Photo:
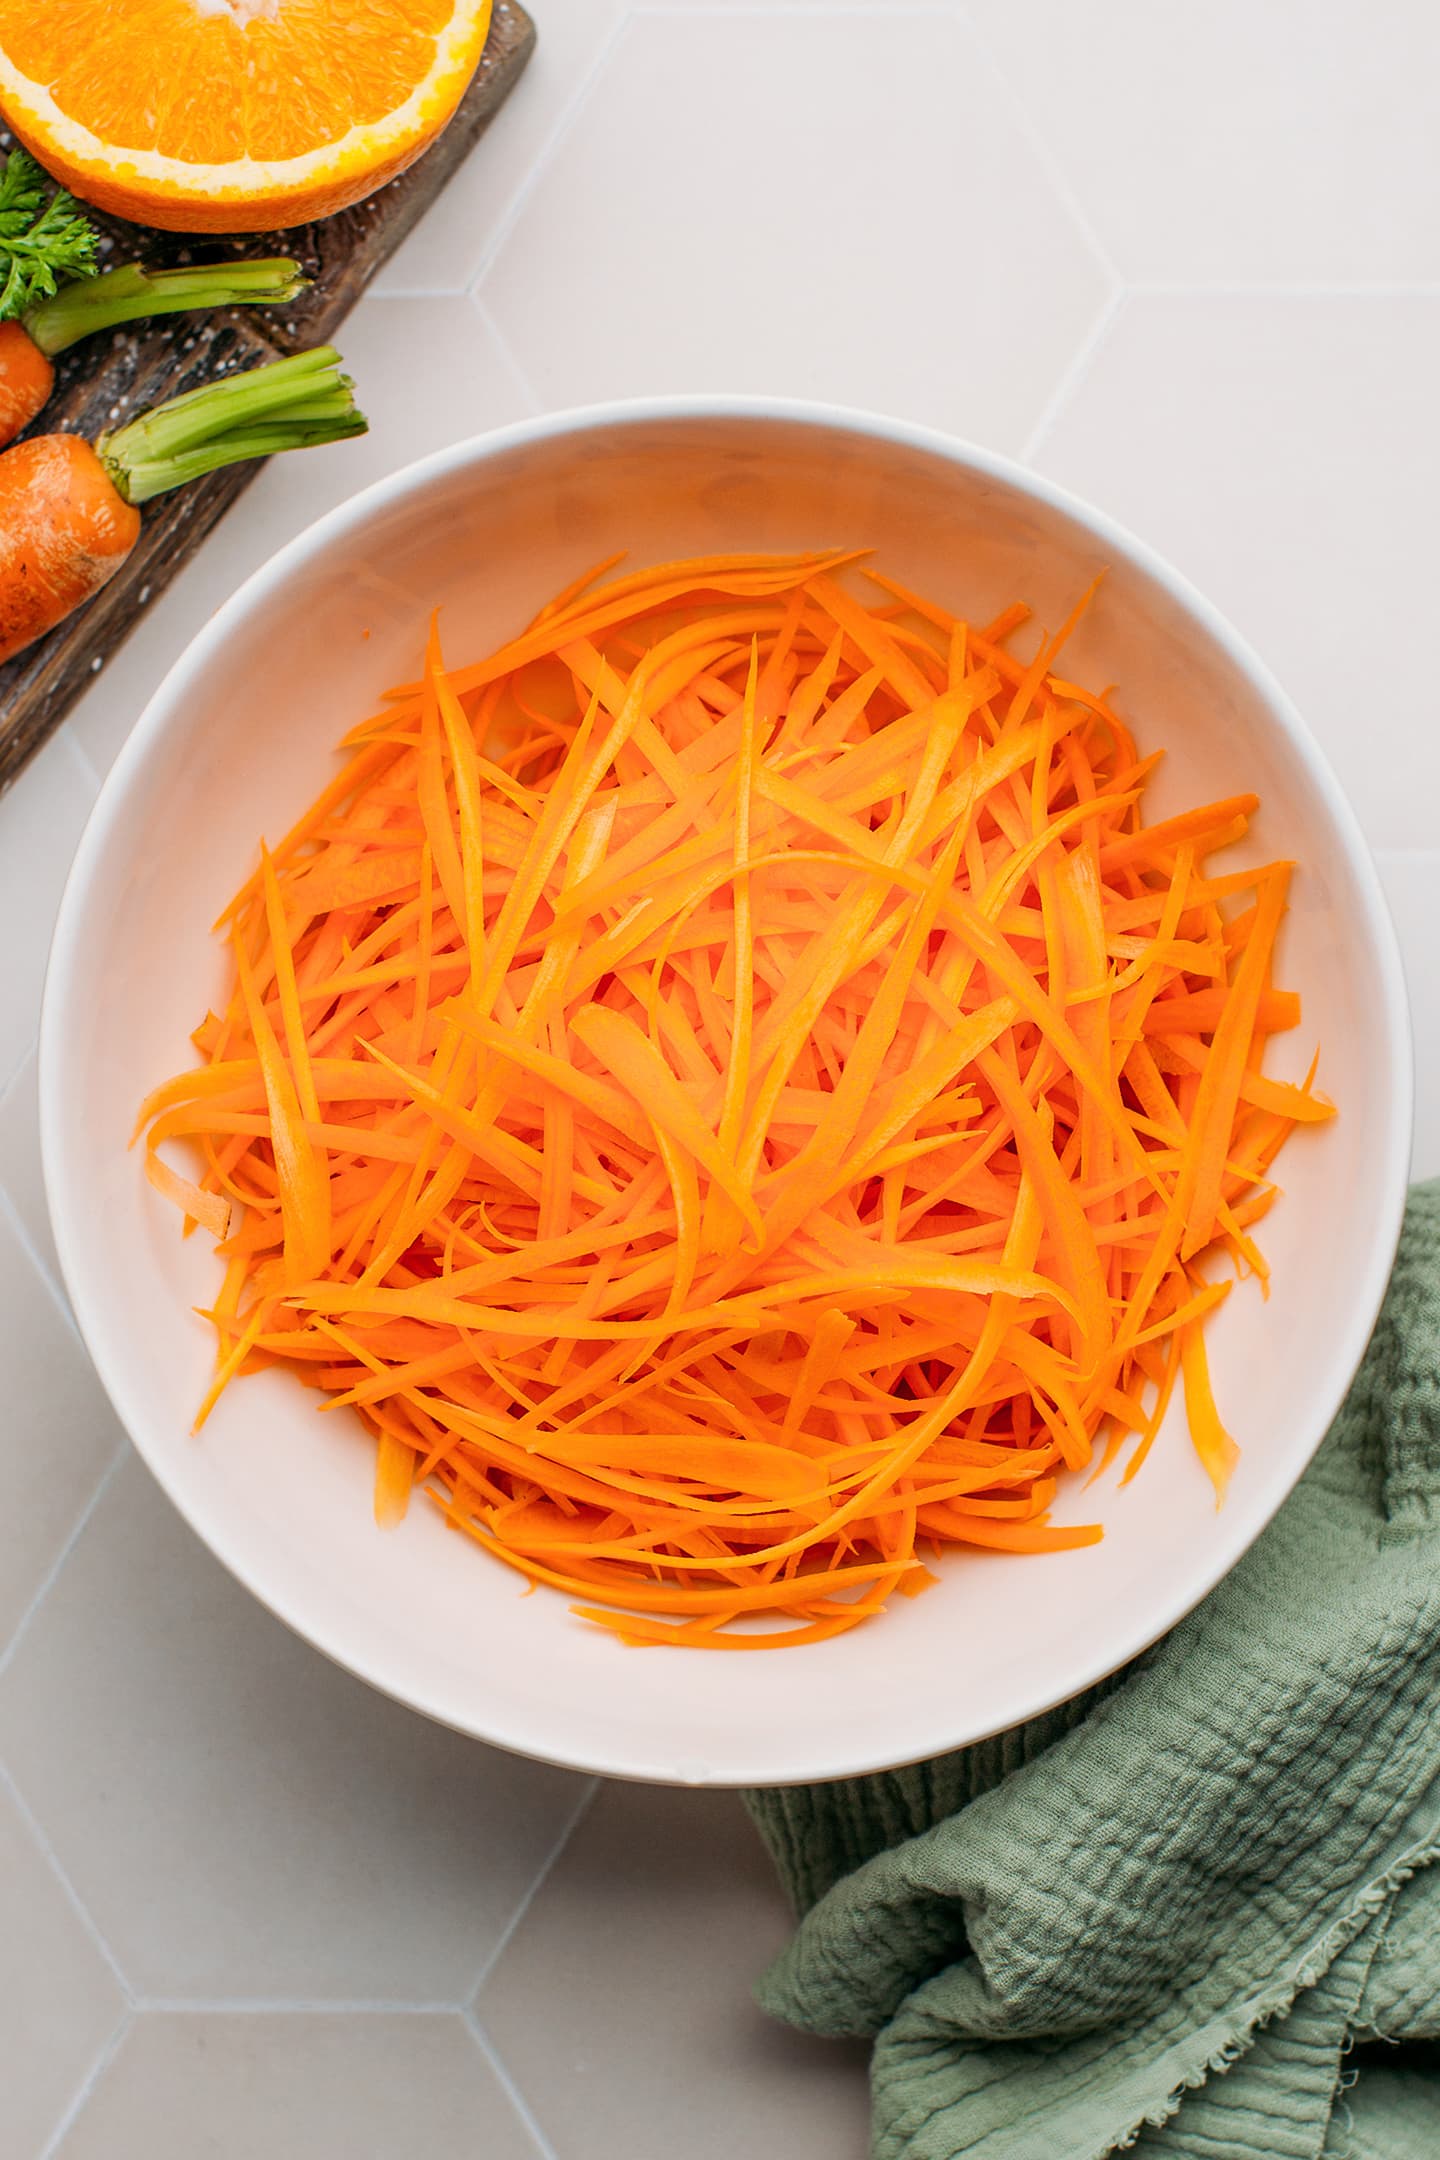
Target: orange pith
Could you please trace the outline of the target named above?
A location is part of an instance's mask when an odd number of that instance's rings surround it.
[[[490,0],[120,0],[0,0],[0,104],[16,133],[76,194],[125,215],[187,229],[241,230],[324,214],[364,195],[412,161],[448,120],[475,69],[489,24]]]

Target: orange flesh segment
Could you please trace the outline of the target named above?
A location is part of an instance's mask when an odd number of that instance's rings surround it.
[[[199,6],[196,0],[130,0],[119,14],[107,0],[39,0],[7,9],[3,39],[10,59],[33,81],[47,86],[60,110],[117,149],[152,151],[188,163],[219,164],[244,155],[264,162],[296,157],[341,138],[352,125],[375,124],[399,106],[435,63],[437,38],[453,12],[445,0],[366,0],[363,36],[339,37],[334,0],[283,0],[277,6]]]

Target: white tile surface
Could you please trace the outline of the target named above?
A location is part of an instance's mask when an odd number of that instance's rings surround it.
[[[632,2160],[731,2160],[738,2148],[736,2109],[743,2113],[745,2151],[795,2160],[863,2160],[865,2075],[862,2051],[770,2025],[751,2001],[750,1984],[780,1948],[788,1931],[788,1909],[753,1828],[734,1794],[608,1785],[588,1811],[479,1994],[478,2016],[531,2103],[558,2160],[591,2160],[602,2123],[605,2150]]]
[[[33,1041],[50,934],[70,860],[98,789],[68,725],[61,727],[26,769],[24,785],[0,797],[0,1086],[6,1085],[20,1067]]]
[[[0,1486],[6,1496],[0,1510],[0,1660],[93,1495],[106,1468],[123,1445],[120,1430],[72,1324],[48,1282],[43,1279],[6,1209],[0,1209],[0,1374],[4,1375],[5,1415],[0,1420]]]
[[[107,1490],[0,1681],[0,1752],[140,1997],[456,2003],[466,1995],[584,1794],[584,1780],[481,1748],[420,1719],[328,1666],[238,1587],[182,1523],[141,1465],[130,1459]]]
[[[223,2160],[437,2160],[538,2160],[537,2152],[459,2015],[141,2015],[130,2028],[110,2069],[58,2143],[57,2160]]]
[[[117,2026],[125,2004],[115,1977],[0,1780],[0,2033],[0,2152],[17,2156],[40,2152],[64,2115],[76,2090]]]
[[[1440,278],[1440,173],[1433,152],[1433,88],[1440,65],[1440,17],[1420,0],[1385,0],[1364,9],[1333,0],[1214,0],[1193,8],[1165,0],[1109,0],[1083,7],[1070,0],[968,0],[974,16],[1124,277],[1139,282],[1410,284]]]
[[[368,439],[269,467],[0,807],[0,1480],[0,1815],[0,2153],[4,2160],[388,2160],[413,2152],[504,2160],[642,2160],[651,2153],[857,2160],[866,2143],[859,2061],[764,2025],[747,1988],[785,1934],[785,1912],[738,1806],[722,1797],[607,1787],[555,1858],[585,1787],[457,1741],[371,1695],[297,1643],[222,1575],[132,1461],[104,1481],[118,1435],[54,1291],[35,1147],[33,1045],[45,951],[64,872],[97,783],[163,672],[234,585],[321,510],[420,452],[529,411],[597,396],[702,386],[819,394],[904,413],[1033,457],[1168,551],[1253,636],[1325,740],[1379,849],[1415,1001],[1420,1086],[1416,1170],[1440,1173],[1440,862],[1432,820],[1440,763],[1427,635],[1433,610],[1440,356],[1440,148],[1431,113],[1440,21],[1421,0],[1342,8],[1338,0],[1214,0],[1198,11],[1141,0],[1068,1],[534,0],[541,45],[519,89],[446,195],[346,324],[341,341],[373,425]],[[484,1971],[477,2038],[456,2013]]]
[[[546,405],[673,389],[789,390],[837,402],[890,409],[1016,450],[1108,296],[1106,276],[1019,127],[1010,99],[957,14],[895,5],[879,12],[748,11],[634,12],[608,51],[580,109],[523,202],[478,290]],[[957,235],[991,224],[994,175],[1004,173],[1003,230],[973,283]]]
[[[33,1045],[6,1088],[0,1091],[0,1170],[14,1225],[55,1291],[61,1295],[60,1270],[45,1197],[39,1147],[37,1053]]]

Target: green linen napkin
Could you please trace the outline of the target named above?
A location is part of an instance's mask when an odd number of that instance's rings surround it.
[[[1210,1597],[1155,1648],[1100,1688],[1027,1726],[933,1762],[839,1785],[757,1791],[746,1797],[802,1916],[795,1937],[758,1989],[772,2014],[821,2034],[871,2036],[875,2160],[1092,2160],[1121,2148],[1175,2160],[1440,2160],[1440,2018],[1440,1712],[1440,1182],[1413,1190],[1391,1287],[1360,1373],[1314,1464],[1265,1534]]]

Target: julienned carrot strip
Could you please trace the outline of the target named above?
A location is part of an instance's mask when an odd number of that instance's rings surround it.
[[[1217,1508],[1222,1501],[1229,1480],[1239,1460],[1239,1450],[1219,1419],[1211,1388],[1203,1332],[1198,1322],[1192,1321],[1180,1328],[1180,1358],[1187,1414],[1194,1443],[1215,1490]]]
[[[327,1169],[303,1120],[294,1073],[282,1054],[274,1029],[257,992],[245,951],[243,935],[238,930],[232,940],[241,992],[266,1096],[268,1130],[280,1196],[283,1272],[288,1285],[323,1271],[329,1264],[331,1249],[331,1188]]]
[[[1292,1129],[1333,1115],[1323,1095],[1262,1070],[1268,1036],[1299,1021],[1298,1001],[1271,981],[1290,866],[1210,874],[1209,858],[1241,834],[1259,805],[1245,793],[1146,825],[1142,801],[1150,770],[1111,701],[1054,671],[1090,596],[1038,640],[1019,604],[979,627],[879,576],[867,605],[837,551],[797,557],[715,556],[605,580],[613,562],[583,574],[490,659],[448,672],[433,625],[420,678],[352,732],[349,763],[248,879],[222,920],[235,950],[232,994],[195,1034],[201,1064],[152,1090],[140,1112],[151,1183],[223,1242],[215,1375],[200,1420],[236,1374],[278,1359],[374,1434],[376,1520],[398,1523],[417,1484],[490,1553],[629,1643],[751,1648],[826,1640],[932,1581],[917,1549],[1078,1550],[1101,1531],[1049,1523],[1057,1482],[1138,1433],[1127,1481],[1154,1443],[1178,1378],[1196,1449],[1219,1494],[1239,1457],[1212,1398],[1203,1326],[1230,1286],[1195,1272],[1202,1253],[1264,1276],[1250,1228],[1274,1198],[1269,1165]],[[154,1151],[199,1143],[198,1179]]]
[[[231,1212],[229,1203],[216,1191],[206,1191],[182,1176],[161,1158],[152,1147],[146,1150],[145,1169],[148,1180],[164,1197],[180,1208],[189,1222],[197,1222],[220,1241],[228,1234]]]

